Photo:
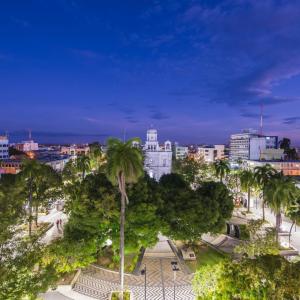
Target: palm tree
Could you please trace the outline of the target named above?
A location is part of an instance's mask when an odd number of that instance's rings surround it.
[[[243,191],[248,193],[247,209],[248,213],[250,211],[250,207],[251,189],[255,183],[254,175],[253,171],[249,170],[242,170],[240,174],[240,177],[241,187]]]
[[[32,216],[33,204],[34,184],[34,178],[39,167],[39,163],[35,160],[29,159],[25,159],[22,164],[22,167],[20,175],[23,180],[24,180],[25,184],[25,188],[28,194],[28,233],[30,237],[32,233]]]
[[[230,168],[228,162],[229,161],[221,160],[217,160],[214,164],[215,173],[217,177],[219,177],[221,182],[223,182],[223,178],[228,174],[230,173]]]
[[[296,188],[294,180],[290,177],[283,176],[283,173],[278,173],[271,178],[268,182],[265,187],[265,199],[267,203],[275,214],[276,216],[276,231],[277,233],[276,238],[277,243],[282,219],[281,214],[282,210],[291,206],[296,197]]]
[[[133,142],[139,142],[139,139],[131,139],[126,142],[123,142],[118,139],[114,138],[110,138],[107,142],[108,147],[107,154],[107,173],[109,178],[113,183],[117,183],[121,196],[120,230],[120,275],[121,295],[121,299],[123,299],[124,282],[124,246],[125,238],[124,234],[125,226],[125,210],[126,202],[128,205],[128,198],[126,192],[126,183],[133,183],[137,181],[139,177],[143,175],[143,156],[139,148],[133,146]]]
[[[289,245],[290,247],[291,234],[293,226],[300,222],[300,189],[298,188],[296,188],[295,196],[296,196],[294,200],[289,206],[286,211],[286,216],[290,218],[292,222],[289,232]]]
[[[262,204],[263,220],[265,220],[265,194],[265,188],[270,179],[278,172],[269,164],[267,164],[263,166],[258,166],[254,168],[254,178],[255,182],[260,188],[262,192]]]
[[[90,161],[89,157],[85,155],[80,155],[76,160],[76,167],[79,172],[81,172],[82,176],[81,174],[82,181],[84,179],[86,174],[90,169]]]

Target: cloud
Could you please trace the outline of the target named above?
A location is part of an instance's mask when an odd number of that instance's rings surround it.
[[[90,117],[87,117],[82,119],[88,122],[96,124],[103,123],[103,120]]]
[[[297,117],[288,117],[283,120],[283,124],[289,125],[293,124],[298,123],[299,120],[300,122],[300,116],[295,116]]]
[[[274,87],[291,78],[300,74],[300,58],[298,54],[300,50],[300,6],[296,1],[279,2],[271,0],[263,1],[257,1],[245,0],[241,1],[225,0],[215,4],[211,3],[191,4],[181,16],[181,29],[185,34],[191,46],[198,48],[201,58],[195,66],[199,67],[199,75],[204,66],[205,73],[199,77],[198,82],[199,90],[204,90],[213,102],[223,102],[233,105],[240,105],[251,104],[255,105],[263,99],[270,105],[300,100],[296,97],[286,97],[277,95],[274,91]]]

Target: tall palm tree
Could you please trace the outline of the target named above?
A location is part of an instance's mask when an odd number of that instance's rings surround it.
[[[81,177],[82,181],[84,179],[86,174],[90,169],[90,161],[89,157],[85,155],[80,155],[76,160],[76,167],[79,172],[81,172]]]
[[[254,174],[253,171],[249,170],[242,170],[240,174],[240,178],[241,186],[242,190],[248,194],[247,209],[248,213],[250,211],[250,207],[251,191],[252,188],[255,184]]]
[[[266,165],[254,167],[254,175],[255,183],[259,186],[261,191],[262,191],[262,204],[263,220],[265,220],[265,188],[270,179],[276,174],[277,174],[277,172],[270,164],[266,164]]]
[[[33,208],[34,180],[36,173],[37,172],[39,168],[39,164],[36,160],[30,159],[25,159],[22,163],[22,167],[20,175],[22,179],[23,179],[25,183],[25,187],[28,197],[28,204],[27,202],[28,210],[28,233],[30,237],[32,234],[32,222],[33,216],[32,218]]]
[[[265,199],[267,203],[275,214],[276,216],[276,239],[278,243],[279,234],[282,218],[281,214],[283,209],[290,207],[293,203],[296,197],[296,193],[297,189],[294,181],[291,177],[287,177],[282,174],[284,173],[278,173],[271,178],[268,182],[265,187]]]
[[[223,182],[223,178],[228,174],[230,173],[230,168],[228,162],[229,161],[223,160],[217,160],[214,164],[215,173],[218,178],[219,178],[221,182]]]
[[[139,142],[139,139],[136,138],[128,140],[127,142],[123,142],[118,139],[114,138],[110,138],[107,142],[108,147],[107,154],[107,173],[109,178],[113,183],[117,183],[121,196],[120,230],[120,275],[121,295],[121,299],[123,299],[124,282],[124,246],[125,238],[124,234],[125,226],[125,210],[126,202],[128,205],[128,198],[126,192],[126,183],[133,183],[137,181],[139,177],[143,175],[143,156],[139,148],[133,146],[133,142]]]

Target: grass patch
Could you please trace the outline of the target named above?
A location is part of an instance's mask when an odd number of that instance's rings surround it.
[[[192,248],[195,253],[196,257],[196,261],[186,261],[186,265],[189,267],[192,272],[194,272],[201,267],[209,265],[213,265],[216,264],[225,259],[225,255],[222,254],[218,252],[212,248],[203,243],[203,244],[193,246]]]
[[[111,300],[117,300],[121,299],[120,296],[120,292],[113,292],[111,298]],[[123,300],[128,300],[132,299],[130,297],[130,292],[125,291],[124,293],[123,291]]]
[[[116,271],[119,271],[119,257],[115,255],[114,254],[111,248],[106,248],[100,255],[97,260],[97,264],[105,268]],[[125,272],[130,273],[134,270],[135,267],[138,260],[139,254],[140,253],[133,252],[131,253],[126,253],[125,256]]]

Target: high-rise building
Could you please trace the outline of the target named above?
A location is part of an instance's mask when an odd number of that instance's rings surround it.
[[[0,160],[7,159],[9,158],[9,144],[8,137],[6,136],[0,136]]]
[[[144,167],[149,176],[157,180],[158,181],[162,175],[171,173],[172,165],[172,150],[170,141],[165,141],[164,146],[160,146],[158,141],[157,134],[157,129],[149,129],[147,132],[147,139],[144,148],[145,156]]]
[[[242,133],[236,134],[232,134],[230,140],[230,150],[229,155],[230,161],[235,162],[239,160],[246,160],[250,159],[255,160],[259,159],[261,152],[267,149],[278,149],[278,136],[264,136],[256,133],[256,132],[249,130]]]

